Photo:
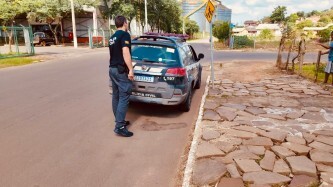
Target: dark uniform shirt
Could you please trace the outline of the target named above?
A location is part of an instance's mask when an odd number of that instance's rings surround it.
[[[109,44],[109,49],[111,58],[110,59],[110,67],[115,67],[119,65],[127,66],[125,64],[125,62],[123,55],[122,48],[124,47],[128,47],[130,52],[131,52],[131,40],[130,35],[129,33],[122,30],[118,30],[110,37]]]

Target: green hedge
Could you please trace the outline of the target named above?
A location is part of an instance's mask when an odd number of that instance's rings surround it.
[[[254,41],[250,39],[246,36],[234,36],[234,48],[237,49],[242,48],[253,47],[254,45]]]

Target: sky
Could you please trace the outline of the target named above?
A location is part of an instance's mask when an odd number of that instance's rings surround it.
[[[330,9],[333,5],[333,0],[222,0],[222,4],[226,5],[227,7],[232,9],[232,23],[240,25],[243,25],[244,21],[249,20],[259,20],[266,16],[270,16],[275,7],[280,6],[287,6],[287,15],[300,11],[309,12],[313,10],[321,10]]]

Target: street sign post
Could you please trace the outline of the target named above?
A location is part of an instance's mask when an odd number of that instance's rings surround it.
[[[212,20],[214,15],[215,9],[214,5],[213,4],[210,0],[208,0],[207,3],[205,12],[205,16],[207,20],[210,24],[210,37],[211,53],[211,80],[213,88],[214,90],[214,67],[213,60],[214,62],[213,51],[213,44],[212,27]]]

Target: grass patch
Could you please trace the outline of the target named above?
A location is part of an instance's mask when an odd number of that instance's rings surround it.
[[[0,68],[4,68],[8,67],[19,66],[30,64],[37,62],[39,61],[37,60],[32,58],[24,57],[14,57],[16,58],[0,59]]]
[[[303,65],[303,66],[301,75],[309,79],[314,80],[315,80],[316,66],[316,64],[307,64]],[[326,64],[320,64],[319,70],[318,73],[318,77],[317,82],[323,82],[325,77],[325,74],[324,69]],[[297,64],[295,64],[295,73],[297,73],[299,68],[299,65]]]

